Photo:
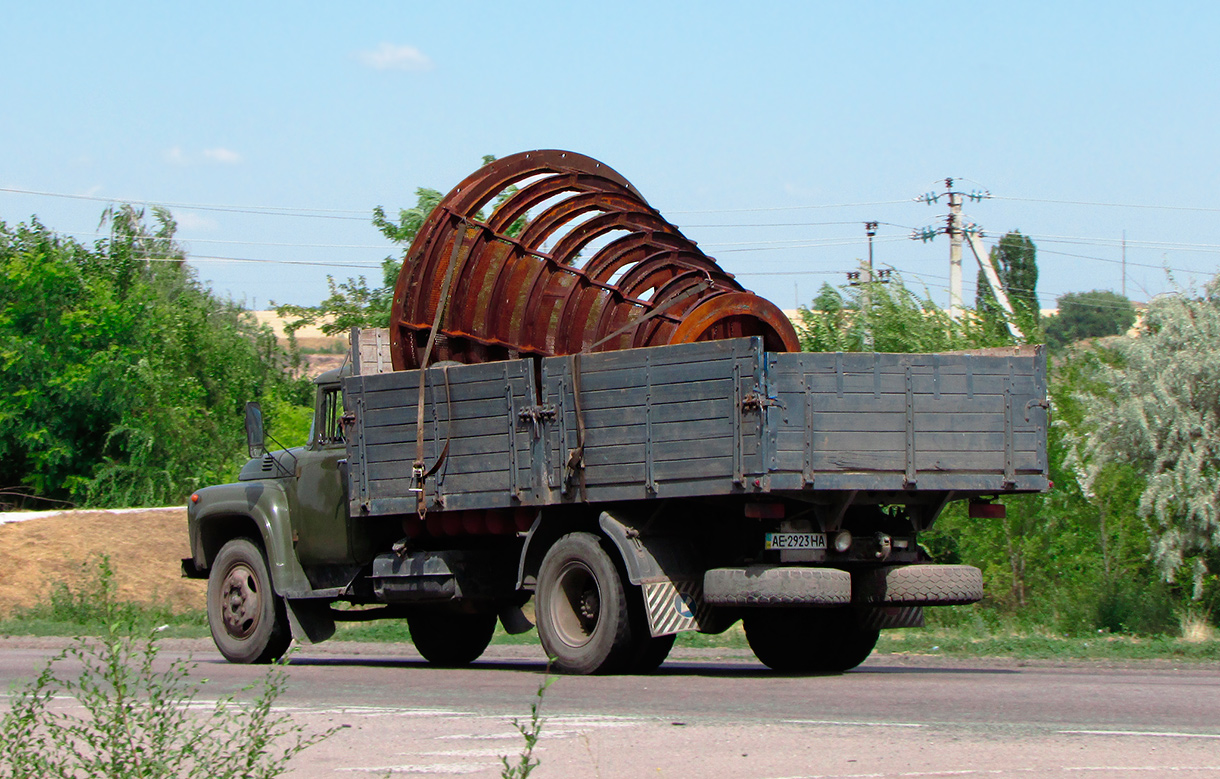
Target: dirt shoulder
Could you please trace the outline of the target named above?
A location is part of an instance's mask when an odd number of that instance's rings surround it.
[[[190,555],[185,507],[111,511],[81,511],[41,512],[26,520],[22,514],[0,514],[0,616],[8,616],[15,608],[31,606],[45,599],[56,583],[80,581],[81,565],[102,555],[108,555],[116,574],[120,599],[146,603],[168,604],[176,611],[204,609],[206,583],[181,577],[180,559]]]

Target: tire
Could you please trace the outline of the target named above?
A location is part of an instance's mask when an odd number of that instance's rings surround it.
[[[484,614],[480,613],[472,614],[437,611],[414,612],[407,616],[408,629],[417,651],[431,664],[443,667],[460,667],[468,665],[481,656],[492,639],[497,619],[494,613]]]
[[[288,648],[292,638],[283,599],[274,593],[267,563],[260,546],[249,538],[234,538],[223,546],[211,566],[207,591],[207,608],[210,631],[217,648],[228,661],[243,664],[271,662],[280,658]]]
[[[790,566],[767,566],[761,565],[744,568],[720,568],[708,570],[704,576],[704,598],[707,603],[720,606],[823,606],[846,605],[851,602],[852,586],[850,574],[840,569]]]
[[[855,613],[851,608],[831,609],[771,609],[749,610],[743,618],[746,637],[757,658],[773,670],[786,673],[841,673],[859,665],[870,655],[879,637],[879,630],[864,628],[857,621]]]
[[[980,569],[966,565],[948,565],[920,564],[878,568],[858,575],[854,585],[856,600],[860,603],[894,605],[958,605],[978,602],[983,596],[983,581]]]
[[[656,659],[656,654],[649,654],[651,636],[640,628],[642,615],[633,611],[627,588],[615,562],[602,547],[597,535],[578,532],[563,536],[546,552],[538,572],[536,621],[541,643],[557,672],[573,674],[604,674],[631,671]]]
[[[662,665],[675,644],[676,633],[655,637],[649,636],[641,642],[640,650],[631,664],[630,671],[636,674],[648,674],[653,672]]]

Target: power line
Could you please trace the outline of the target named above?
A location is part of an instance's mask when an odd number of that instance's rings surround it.
[[[60,193],[5,187],[0,187],[0,192],[108,203],[118,203],[154,207],[179,208],[190,210],[198,210],[267,215],[322,218],[365,221],[371,221],[371,212],[316,208],[295,208],[272,206],[240,206],[178,203]],[[344,214],[366,214],[363,216],[344,216]]]
[[[849,221],[817,222],[777,223],[753,223],[731,224],[694,224],[680,225],[684,229],[729,228],[744,228],[763,227],[767,228],[782,227],[840,226],[861,224],[859,219]]]
[[[817,243],[804,243],[782,246],[753,246],[745,248],[732,248],[720,250],[715,253],[719,254],[755,251],[766,251],[809,248],[825,248],[841,246],[854,246],[860,243],[859,239],[836,239]],[[908,239],[901,237],[887,238],[880,242],[901,242]]]
[[[774,212],[857,207],[904,204],[912,201],[900,200],[848,203],[777,207],[735,208],[723,209],[692,210],[678,211],[667,211],[664,213],[673,215],[727,213]]]
[[[281,242],[267,242],[221,239],[194,238],[174,236],[172,240],[176,243],[185,244],[201,243],[235,245],[299,248],[350,249],[368,249],[383,250],[396,248],[391,244],[370,245],[332,244]],[[112,235],[108,232],[104,233],[85,231],[61,231],[60,234],[80,237],[84,236],[102,238],[107,238]]]
[[[183,258],[138,258],[150,262],[157,262],[192,263],[198,261],[230,263],[279,264],[315,267],[320,268],[345,268],[378,269],[380,264],[366,264],[323,262],[317,262],[260,258],[248,258],[194,255],[189,255]]]
[[[1145,263],[1138,263],[1127,260],[1125,265],[1145,268],[1192,274],[1214,274],[1215,272],[1210,270],[1182,268],[1165,265],[1156,265]],[[1123,260],[1061,252],[1039,248],[1038,253],[1043,254],[1049,254],[1097,261],[1114,264],[1122,264]]]
[[[1139,209],[1220,213],[1220,208],[1185,206],[1173,206],[1142,204],[1131,204],[1067,200],[1011,197],[992,195],[992,199],[1001,200],[1054,204]]]

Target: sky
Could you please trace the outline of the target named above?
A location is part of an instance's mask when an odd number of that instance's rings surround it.
[[[991,245],[1008,230],[1022,230],[1038,247],[1040,303],[1051,308],[1060,294],[1106,288],[1138,300],[1203,283],[1220,269],[1220,58],[1214,52],[1220,5],[1209,3],[760,3],[412,3],[68,3],[5,3],[0,35],[0,220],[12,225],[32,219],[87,243],[105,236],[99,218],[110,203],[161,204],[171,209],[198,277],[218,293],[261,309],[275,303],[315,304],[327,294],[327,276],[380,278],[380,260],[401,253],[370,224],[372,208],[410,208],[419,186],[447,191],[491,155],[554,147],[592,156],[626,176],[648,201],[746,286],[785,308],[809,303],[824,283],[839,285],[868,253],[864,222],[878,221],[873,257],[944,306],[948,303],[949,240],[912,241],[914,231],[944,224],[947,202],[918,202],[953,176],[960,191],[991,194],[963,209]],[[964,297],[972,305],[977,267],[966,250]]]

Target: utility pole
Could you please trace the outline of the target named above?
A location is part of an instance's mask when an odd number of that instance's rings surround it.
[[[978,263],[986,278],[996,300],[1006,315],[1008,329],[1015,338],[1022,341],[1025,337],[1014,321],[1014,311],[996,271],[981,242],[982,232],[977,225],[963,226],[962,207],[964,197],[976,202],[990,197],[989,191],[964,193],[954,189],[955,180],[951,177],[944,180],[950,208],[946,227],[940,228],[927,227],[913,232],[911,237],[926,242],[941,234],[948,234],[950,238],[950,316],[957,320],[963,315],[962,288],[962,243],[968,241]],[[937,203],[942,194],[930,193],[915,199],[930,204]]]
[[[977,202],[990,197],[989,191],[965,193],[955,189],[955,178],[949,177],[944,179],[945,193],[928,193],[915,199],[930,204],[937,203],[942,196],[947,196],[949,203],[949,212],[946,216],[946,226],[941,228],[925,228],[915,231],[911,237],[926,242],[933,239],[940,234],[947,234],[950,238],[950,256],[949,313],[954,320],[961,317],[964,309],[962,297],[962,244],[967,231],[963,226],[962,215],[962,206],[965,198]]]
[[[1122,294],[1124,298],[1127,296],[1127,288],[1126,284],[1127,280],[1126,275],[1126,251],[1127,247],[1126,242],[1126,231],[1123,229],[1122,236]]]
[[[872,282],[872,278],[874,265],[873,244],[873,238],[875,237],[878,225],[877,221],[870,221],[865,223],[866,234],[868,238],[868,276],[867,281]]]
[[[874,278],[873,272],[874,268],[873,241],[878,223],[874,221],[864,223],[868,240],[868,254],[867,273],[863,289],[861,314],[864,318],[865,327],[864,336],[864,345],[866,350],[872,351],[874,343],[871,326],[869,326],[869,319],[871,315],[871,284]]]
[[[865,222],[865,228],[868,241],[868,258],[867,263],[861,263],[861,270],[847,273],[849,286],[863,286],[860,299],[860,310],[859,314],[862,318],[863,341],[865,350],[872,351],[874,344],[874,340],[869,320],[871,315],[871,291],[873,282],[888,283],[890,274],[890,270],[875,272],[874,265],[873,242],[879,222],[873,221]],[[863,272],[864,278],[860,280]]]
[[[950,298],[949,313],[951,318],[956,320],[961,317],[963,308],[962,293],[962,254],[961,193],[953,191],[953,178],[946,178],[945,182],[949,197],[950,212],[947,218],[950,241]]]

